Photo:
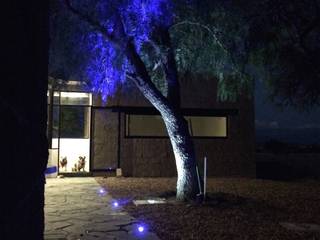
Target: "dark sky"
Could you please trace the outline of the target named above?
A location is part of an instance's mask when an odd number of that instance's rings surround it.
[[[256,84],[255,97],[255,101],[256,127],[259,128],[320,128],[320,107],[314,108],[309,112],[299,112],[291,107],[286,109],[282,111],[268,101],[267,97],[267,93],[263,83],[258,81]]]

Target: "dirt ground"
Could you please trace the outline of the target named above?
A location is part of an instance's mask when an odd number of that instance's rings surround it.
[[[296,182],[285,182],[238,178],[226,179],[208,179],[208,200],[202,204],[176,202],[174,198],[176,182],[175,178],[96,178],[99,184],[107,189],[111,195],[122,203],[125,210],[138,219],[148,225],[150,230],[155,232],[162,240],[181,239],[189,239],[246,240],[277,240],[281,239],[290,240],[320,240],[320,181],[308,180]],[[153,197],[164,197],[169,200],[167,204],[147,205],[134,206],[132,199],[148,199]],[[302,225],[304,224],[315,224],[313,225]]]

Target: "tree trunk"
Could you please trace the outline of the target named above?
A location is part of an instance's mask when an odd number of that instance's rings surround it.
[[[176,164],[178,177],[177,182],[177,200],[186,200],[195,199],[197,193],[199,193],[199,190],[197,182],[196,167],[196,161],[193,143],[189,134],[187,122],[182,115],[177,112],[166,111],[160,112],[164,121],[170,138],[171,144],[173,148]]]
[[[187,122],[182,115],[179,109],[172,104],[169,100],[165,98],[152,82],[150,78],[143,62],[137,53],[132,42],[129,42],[127,46],[126,53],[129,60],[134,67],[136,75],[130,76],[140,91],[160,113],[163,119],[167,129],[173,149],[176,162],[178,176],[177,183],[177,199],[182,201],[195,199],[196,195],[199,191],[196,172],[196,161],[193,143],[189,134]]]
[[[0,126],[1,138],[1,183],[0,236],[0,240],[26,239],[39,240],[43,239],[44,223],[44,175],[48,154],[46,135],[46,101],[48,54],[48,1],[19,1],[11,0],[4,3],[1,10],[1,28],[4,33],[2,37],[1,52],[4,63],[2,67],[2,86],[0,90],[0,110],[1,122]]]

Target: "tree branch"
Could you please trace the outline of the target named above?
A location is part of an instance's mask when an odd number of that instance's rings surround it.
[[[93,28],[97,31],[99,32],[111,42],[117,46],[119,46],[119,42],[116,40],[114,35],[108,32],[106,28],[99,22],[93,19],[88,15],[79,11],[72,6],[70,0],[64,0],[65,4],[69,10],[81,20],[86,22]]]
[[[161,112],[169,111],[172,107],[169,102],[156,87],[151,80],[150,76],[143,61],[137,52],[132,39],[127,36],[124,29],[124,24],[118,12],[115,12],[117,23],[117,28],[114,32],[119,35],[118,36],[108,33],[107,29],[97,21],[93,20],[91,17],[86,14],[82,13],[76,9],[71,6],[70,0],[64,0],[66,5],[71,12],[80,18],[81,20],[86,22],[97,31],[101,33],[107,39],[122,50],[131,64],[134,68],[134,74],[127,73],[126,75],[134,82],[145,97]]]
[[[170,28],[173,28],[182,25],[192,25],[200,27],[208,31],[211,35],[215,41],[223,51],[225,51],[228,55],[229,53],[227,49],[224,46],[219,40],[215,33],[207,26],[203,24],[196,22],[192,22],[187,20],[185,21],[179,22],[171,26]]]

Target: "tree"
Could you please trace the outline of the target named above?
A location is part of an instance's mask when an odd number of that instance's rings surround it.
[[[163,0],[137,1],[111,1],[90,1],[90,8],[86,7],[86,2],[76,3],[65,1],[66,5],[71,12],[86,24],[89,30],[84,36],[83,43],[84,51],[93,53],[86,62],[86,77],[90,79],[94,90],[101,93],[104,98],[114,93],[118,81],[123,81],[130,79],[150,102],[160,113],[166,126],[172,145],[176,161],[178,175],[177,186],[177,199],[182,200],[194,199],[197,193],[199,192],[196,173],[196,162],[193,144],[189,134],[187,123],[180,111],[180,91],[175,57],[170,37],[169,28],[173,20],[173,5],[168,1]],[[167,89],[166,93],[157,88],[152,78],[150,68],[157,68],[157,64],[161,64],[161,71],[159,71],[166,83]],[[158,63],[154,64],[154,58],[158,58]],[[84,7],[93,11],[84,11]],[[151,47],[152,51],[148,51]]]
[[[48,150],[46,138],[46,101],[48,66],[48,1],[34,1],[22,2],[13,0],[2,5],[1,28],[5,33],[1,39],[1,51],[4,62],[1,70],[2,84],[0,98],[1,132],[2,136],[1,141],[1,179],[2,187],[0,213],[0,236],[1,240],[24,239],[30,239],[39,240],[43,239],[44,221],[44,173],[48,156]]]
[[[101,93],[104,98],[114,93],[118,83],[131,80],[156,109],[158,109],[167,128],[175,156],[178,174],[177,191],[177,199],[184,200],[194,198],[199,189],[196,183],[196,164],[193,144],[188,132],[187,124],[180,111],[180,98],[178,73],[201,73],[218,79],[218,96],[220,100],[235,100],[241,92],[252,93],[254,79],[261,78],[271,84],[271,95],[285,103],[303,103],[314,104],[319,103],[319,71],[314,67],[319,57],[319,45],[315,40],[319,35],[317,30],[319,26],[317,0],[312,1],[315,6],[310,20],[306,19],[307,11],[298,11],[310,1],[282,1],[278,0],[252,1],[238,0],[234,1],[216,0],[189,1],[178,0],[174,1],[158,0],[104,0],[72,2],[65,0],[65,5],[68,9],[55,22],[66,25],[66,21],[74,26],[73,30],[67,27],[57,36],[66,40],[62,41],[63,49],[66,41],[74,42],[67,51],[75,52],[87,58],[72,57],[67,60],[52,53],[52,72],[56,74],[57,66],[62,66],[56,60],[62,60],[66,63],[72,59],[70,70],[76,65],[81,66],[85,73],[78,78],[90,79],[94,90]],[[299,16],[300,20],[296,22],[294,16]],[[72,12],[76,18],[69,17]],[[314,83],[316,88],[311,87]]]

